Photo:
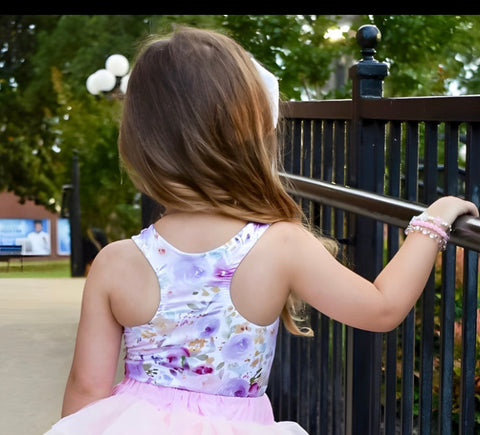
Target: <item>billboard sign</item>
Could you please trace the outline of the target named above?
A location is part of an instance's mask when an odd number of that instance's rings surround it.
[[[71,255],[71,243],[70,228],[70,224],[69,219],[65,218],[59,218],[57,221],[57,255]]]
[[[51,255],[51,244],[50,219],[6,219],[2,218],[0,221],[0,245],[20,245],[22,248],[22,255]]]

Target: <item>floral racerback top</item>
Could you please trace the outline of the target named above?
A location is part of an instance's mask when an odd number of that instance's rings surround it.
[[[126,375],[138,381],[193,391],[227,396],[254,397],[262,395],[266,390],[274,356],[279,319],[267,326],[259,326],[248,321],[236,310],[230,295],[230,283],[236,268],[268,227],[268,225],[249,222],[231,240],[219,247],[203,253],[186,253],[177,249],[160,236],[152,225],[132,238],[151,265],[158,278],[160,287],[160,302],[157,312],[149,323],[133,327],[125,327],[124,334],[126,350],[125,365]]]

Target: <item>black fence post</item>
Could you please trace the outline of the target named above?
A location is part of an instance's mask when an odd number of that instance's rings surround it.
[[[361,48],[363,59],[351,67],[349,72],[353,87],[352,104],[352,120],[350,141],[347,156],[347,184],[353,187],[383,194],[384,162],[384,146],[385,128],[383,123],[362,119],[361,114],[362,99],[383,98],[383,81],[388,73],[388,65],[374,60],[375,48],[380,38],[380,32],[374,25],[364,25],[357,30],[357,41]],[[347,327],[346,341],[345,430],[346,435],[372,435],[380,433],[381,405],[381,361],[382,335]],[[383,238],[383,225],[370,218],[358,216],[350,222],[350,234],[355,234],[355,241],[352,261],[357,273],[372,281],[382,268]]]

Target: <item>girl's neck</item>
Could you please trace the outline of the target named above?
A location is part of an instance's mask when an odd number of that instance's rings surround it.
[[[204,252],[222,245],[232,238],[247,222],[243,220],[217,213],[190,212],[178,210],[168,210],[154,225],[157,232],[169,242],[177,248],[185,252]]]
[[[218,216],[222,216],[222,214],[214,212],[209,212],[181,210],[181,209],[168,208],[165,211],[162,215],[163,217],[166,216],[176,216],[197,217]]]
[[[176,209],[167,209],[162,215],[162,219],[168,218],[170,220],[174,218],[176,220],[193,220],[201,222],[214,221],[243,221],[243,219],[237,218],[233,216],[229,216],[218,212],[210,211],[188,211]]]

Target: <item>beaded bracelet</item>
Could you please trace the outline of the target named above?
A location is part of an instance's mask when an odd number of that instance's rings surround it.
[[[413,219],[417,220],[421,220],[427,222],[431,222],[444,228],[446,232],[447,231],[450,232],[452,228],[450,224],[442,220],[441,218],[437,217],[433,217],[429,215],[425,212],[423,212],[419,215],[414,217]]]
[[[447,243],[449,239],[449,234],[451,230],[450,224],[444,222],[439,218],[432,217],[425,213],[422,213],[421,215],[413,217],[405,231],[406,236],[411,232],[419,232],[430,237],[432,239],[436,239],[438,243],[440,251],[445,251]]]
[[[412,226],[417,226],[431,230],[436,233],[440,237],[444,239],[448,240],[449,236],[439,225],[433,223],[428,221],[424,221],[413,218],[410,222],[411,227]]]

